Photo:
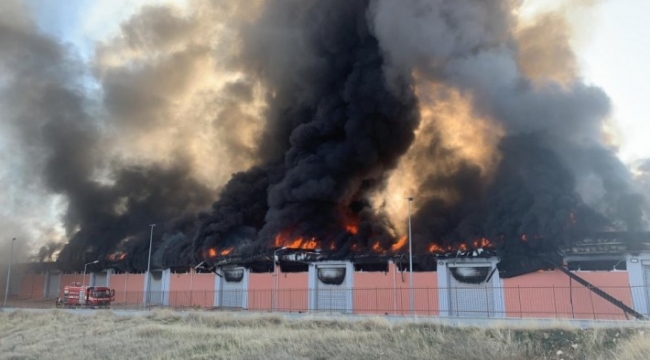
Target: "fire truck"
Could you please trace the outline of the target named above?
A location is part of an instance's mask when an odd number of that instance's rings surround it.
[[[96,308],[109,308],[112,301],[115,301],[115,290],[107,287],[87,286],[82,286],[78,283],[72,283],[74,284],[64,286],[63,296],[62,298],[58,298],[56,303],[57,307],[75,308],[79,307]]]

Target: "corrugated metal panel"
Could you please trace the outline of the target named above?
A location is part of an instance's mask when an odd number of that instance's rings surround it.
[[[329,267],[317,267],[316,296],[316,310],[320,311],[341,312],[349,312],[348,298],[347,293],[351,290],[346,288],[346,266]]]
[[[493,284],[484,282],[478,283],[469,283],[461,282],[452,275],[450,270],[449,281],[450,301],[451,315],[465,317],[484,317],[493,316],[494,312],[494,291]],[[459,267],[452,269],[474,280],[476,274],[486,272],[489,274],[492,269],[491,267],[471,267]]]
[[[150,297],[148,303],[151,305],[164,305],[164,296],[163,279],[164,281],[163,271],[157,270],[152,270],[150,280],[151,282],[149,288],[149,295]]]
[[[646,293],[646,304],[650,304],[650,266],[643,266],[644,278]]]
[[[93,286],[102,287],[108,286],[108,276],[107,272],[100,272],[98,273],[94,273],[94,279]]]
[[[59,296],[60,284],[60,273],[48,273],[47,276],[46,291],[46,295],[45,293],[46,298],[56,298]]]
[[[241,308],[243,307],[243,303],[245,288],[245,283],[244,279],[245,273],[245,268],[232,268],[230,269],[223,269],[223,275],[221,279],[221,289],[220,293],[221,299],[220,304],[222,307]]]

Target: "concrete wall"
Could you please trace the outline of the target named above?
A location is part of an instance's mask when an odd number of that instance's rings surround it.
[[[273,293],[275,281],[275,275],[272,273],[250,273],[248,284],[249,288],[248,301],[248,308],[252,310],[270,311],[273,307],[275,294]]]
[[[169,305],[169,299],[170,279],[171,273],[170,269],[157,269],[155,270],[151,270],[150,276],[145,276],[145,282],[142,291],[144,292],[143,301],[146,301],[145,297],[149,292],[149,298],[146,304],[166,306]]]
[[[112,269],[107,269],[107,270],[96,272],[91,273],[89,282],[90,286],[107,287],[110,283],[110,277],[112,273]]]
[[[121,305],[140,306],[143,302],[145,275],[143,274],[132,274],[125,273],[121,274],[111,274],[109,281],[109,287],[116,291],[114,304]]]
[[[184,273],[172,273],[170,276],[170,284],[169,305],[176,307],[194,307],[209,308],[213,307],[215,292],[215,273],[195,273],[192,269],[192,272]]]
[[[278,270],[277,278],[274,273],[250,273],[248,280],[248,308],[252,310],[258,310],[269,311],[275,308],[280,311],[299,312],[306,312],[308,309],[309,296],[308,287],[309,277],[308,272],[290,273],[283,273]]]
[[[22,299],[39,299],[44,297],[44,293],[46,277],[44,274],[24,274],[21,279],[20,288],[18,296]]]
[[[557,271],[542,271],[503,280],[506,303],[506,316],[511,317],[558,318],[593,319],[626,319],[623,311],[600,297],[562,273]],[[632,298],[629,283],[628,273],[624,271],[579,271],[575,273],[627,305],[632,307]]]
[[[395,267],[392,263],[388,265],[388,272],[355,272],[354,277],[353,312],[359,314],[397,314],[398,304],[397,300],[398,294],[394,288],[394,283],[396,283]]]
[[[243,267],[226,267],[224,268],[219,268],[216,272],[215,283],[215,292],[214,307],[225,307],[235,309],[248,309],[249,284],[248,286],[250,270]],[[238,274],[242,276],[233,276],[233,274]],[[231,277],[229,280],[229,273]]]
[[[597,319],[626,319],[622,311],[558,271],[543,271],[507,279],[498,279],[498,273],[493,274],[492,293],[495,308],[494,312],[509,317]],[[345,284],[351,291],[351,311],[358,314],[409,315],[409,272],[399,272],[395,264],[389,263],[387,272],[348,271]],[[282,311],[305,312],[310,310],[310,297],[316,288],[313,284],[316,278],[310,272],[292,273],[279,272],[277,277],[274,273],[248,273],[246,309],[268,311],[275,309]],[[580,271],[576,273],[627,305],[644,314],[648,314],[648,299],[646,281],[642,267],[650,265],[650,254],[633,258],[628,258],[628,271]],[[207,274],[187,273],[173,274],[164,270],[159,290],[166,292],[166,304],[173,306],[196,306],[206,308],[214,306],[220,278],[211,273]],[[416,314],[422,316],[450,316],[449,275],[448,262],[440,261],[437,272],[417,272],[413,273],[414,287],[414,305]],[[110,287],[116,291],[116,305],[142,306],[145,284],[145,274],[111,274],[108,278]],[[44,297],[48,274],[21,274],[15,292],[21,299],[35,299]],[[57,285],[60,295],[64,286],[76,282],[82,283],[82,273],[69,274],[52,274],[59,279]],[[85,283],[89,284],[91,274],[87,274]]]
[[[61,283],[61,278],[62,274],[60,272],[56,272],[48,271],[45,275],[44,298],[57,298],[59,294]]]
[[[438,261],[437,273],[439,292],[439,307],[441,316],[501,317],[505,317],[506,313],[505,308],[505,295],[503,291],[503,284],[496,269],[498,258],[479,259],[447,259]],[[453,268],[461,268],[464,267],[472,268],[477,267],[490,267],[492,272],[485,280],[490,281],[479,284],[469,284],[459,283],[452,278]]]
[[[380,314],[403,315],[410,314],[410,279],[408,271],[400,272],[395,264],[389,262],[388,272],[354,272],[354,312],[360,314]],[[439,297],[437,272],[413,272],[414,311],[418,315],[439,315]]]
[[[309,295],[309,301],[308,306],[310,311],[323,311],[339,313],[353,313],[354,270],[354,265],[350,262],[334,261],[324,261],[309,266],[309,277],[308,281]],[[321,276],[325,276],[327,283],[319,278],[319,272],[322,272]],[[340,271],[344,271],[344,276],[339,276]],[[333,279],[336,283],[331,283]],[[338,283],[339,279],[342,283]]]
[[[11,268],[11,272],[9,281],[8,294],[10,296],[19,296],[21,292],[22,284],[25,273],[25,267],[14,263]],[[6,288],[6,284],[9,267],[8,264],[0,264],[0,302],[3,300]],[[30,281],[28,277],[26,281]]]
[[[308,291],[308,285],[309,279],[308,272],[302,273],[280,273],[278,279],[278,284],[277,305],[278,309],[285,311],[306,311],[308,307],[309,296]]]
[[[626,260],[627,269],[629,276],[629,282],[631,289],[634,308],[636,311],[646,315],[650,315],[650,299],[648,296],[650,280],[645,277],[644,267],[650,266],[650,254],[641,254],[637,256],[628,256]]]

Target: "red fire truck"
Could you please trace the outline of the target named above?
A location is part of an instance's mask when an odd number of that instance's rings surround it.
[[[111,302],[115,300],[115,290],[107,287],[86,286],[82,286],[78,283],[72,283],[74,284],[64,286],[63,296],[62,298],[58,298],[56,303],[57,307],[73,307],[106,308],[110,307]]]

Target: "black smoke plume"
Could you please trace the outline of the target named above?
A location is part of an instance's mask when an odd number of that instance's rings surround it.
[[[76,57],[72,50],[39,33],[27,18],[0,15],[0,67],[10,69],[0,88],[0,98],[9,128],[20,147],[24,175],[34,183],[22,190],[42,187],[66,200],[63,221],[68,241],[57,259],[64,270],[80,270],[85,263],[100,259],[102,267],[119,266],[128,271],[146,268],[151,224],[156,224],[153,235],[153,267],[187,266],[225,254],[250,255],[268,251],[298,239],[316,239],[320,249],[338,256],[359,252],[387,252],[404,234],[405,217],[394,217],[375,197],[390,190],[391,179],[416,182],[410,193],[397,194],[402,200],[415,195],[413,223],[415,250],[428,253],[433,246],[451,249],[485,238],[503,257],[520,258],[528,253],[554,251],[583,231],[644,230],[646,206],[632,175],[602,138],[602,126],[610,111],[609,99],[601,89],[587,85],[578,77],[561,15],[546,16],[536,24],[520,25],[513,1],[420,0],[271,0],[256,2],[194,0],[186,12],[170,7],[145,7],[120,26],[120,36],[98,45],[92,67]],[[442,114],[422,115],[449,101],[452,92],[469,103],[470,119],[451,127],[455,133],[478,127],[479,119],[490,125],[481,130],[495,140],[483,148],[491,162],[465,156],[459,147],[474,145],[470,142],[457,145]],[[48,244],[39,255],[49,260],[59,247]],[[544,26],[557,27],[552,37],[544,33]],[[19,6],[9,6],[11,13],[23,14]]]
[[[298,77],[309,81],[306,87],[275,84],[272,76],[264,77],[266,86],[278,90],[269,101],[274,105],[276,96],[281,102],[269,112],[268,134],[261,139],[266,146],[283,149],[279,155],[270,159],[270,164],[235,176],[224,189],[211,214],[203,216],[195,243],[196,253],[201,254],[214,247],[236,246],[245,238],[266,249],[281,231],[289,238],[316,238],[328,249],[338,249],[352,244],[349,240],[356,238],[364,247],[371,241],[381,240],[386,244],[394,239],[374,217],[364,212],[364,202],[369,192],[380,186],[386,173],[395,166],[399,156],[407,150],[414,137],[414,130],[418,124],[417,104],[409,77],[400,77],[398,85],[391,87],[384,75],[383,68],[385,64],[376,38],[370,30],[366,13],[368,1],[330,1],[314,3],[297,11],[297,19],[288,24],[281,17],[276,20],[277,4],[269,2],[260,21],[267,26],[252,32],[272,29],[279,34],[284,34],[288,25],[309,43],[311,66],[296,69]],[[360,229],[356,235],[346,232],[346,222],[354,222]],[[264,59],[272,55],[256,53]],[[248,229],[249,237],[240,236]],[[292,99],[285,105],[282,99]]]
[[[0,66],[12,69],[3,80],[7,82],[1,89],[2,106],[6,108],[5,124],[19,139],[25,163],[48,190],[65,198],[67,207],[63,221],[69,241],[57,258],[62,270],[78,270],[86,263],[98,260],[104,265],[112,253],[122,251],[129,254],[125,259],[130,269],[142,269],[147,266],[143,251],[134,251],[149,245],[148,223],[171,224],[184,213],[190,214],[190,220],[184,221],[194,226],[193,214],[208,204],[214,193],[192,178],[189,167],[180,160],[172,160],[162,164],[142,165],[105,158],[108,150],[101,120],[93,116],[96,104],[85,84],[87,75],[77,69],[83,68],[81,61],[72,55],[60,44],[40,34],[28,19],[0,18]],[[42,261],[51,258],[60,247],[49,242],[37,255]],[[4,4],[22,15],[21,7]],[[167,231],[175,230],[168,226]]]

